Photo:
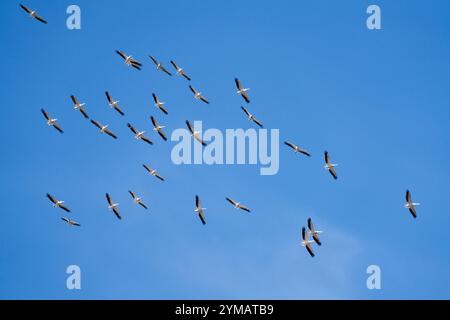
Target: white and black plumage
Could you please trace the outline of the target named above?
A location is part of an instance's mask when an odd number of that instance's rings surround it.
[[[152,116],[151,117],[151,121],[154,127],[153,131],[154,130],[157,131],[161,138],[165,141],[167,141],[167,138],[162,130],[165,126],[161,126],[157,123],[156,119]]]
[[[74,109],[77,110],[79,110],[81,114],[82,114],[85,119],[89,119],[89,117],[86,111],[85,110],[84,105],[85,107],[85,103],[80,103],[77,98],[73,95],[70,96],[70,97],[74,105]]]
[[[159,109],[165,114],[166,114],[167,116],[168,112],[164,107],[164,105],[165,103],[160,101],[154,92],[153,94],[152,92],[152,96],[154,101],[154,105]]]
[[[295,152],[303,154],[309,157],[311,157],[310,153],[303,149],[302,149],[298,146],[290,142],[286,141],[283,143],[288,146],[294,150]]]
[[[130,66],[138,70],[141,70],[142,64],[135,60],[131,55],[129,56],[124,53],[124,52],[117,50],[116,49],[116,53],[123,58],[124,61],[126,65]]]
[[[417,218],[417,212],[416,214],[415,206],[419,206],[421,204],[419,203],[412,202],[411,195],[411,193],[408,189],[406,192],[406,201],[405,208],[407,208],[410,212],[412,214],[413,218]]]
[[[318,234],[322,233],[322,231],[316,230],[315,231],[314,226],[311,218],[308,218],[307,222],[309,231],[309,233],[313,238],[316,243],[320,246],[321,246],[321,242],[318,236]]]
[[[165,180],[160,174],[156,172],[156,170],[150,168],[146,165],[144,164],[143,166],[151,175],[156,177],[157,178],[162,181],[166,181]]]
[[[129,123],[127,123],[128,128],[135,134],[135,137],[133,137],[137,140],[141,140],[144,141],[149,144],[152,145],[153,145],[153,142],[146,137],[144,135],[145,131],[142,131],[140,132],[136,129]]]
[[[248,90],[249,92],[250,88],[243,88],[243,87],[239,79],[237,78],[235,78],[235,83],[238,90],[237,89],[237,94],[241,95],[246,102],[249,103],[250,103],[250,101],[247,92]]]
[[[197,213],[203,225],[206,225],[206,221],[205,219],[204,212],[202,211],[206,210],[206,208],[202,208],[200,202],[199,196],[197,194],[195,197],[195,205],[196,207],[194,211]]]
[[[43,19],[43,18],[38,15],[36,10],[31,10],[27,7],[24,5],[20,4],[20,6],[23,10],[27,12],[29,16],[45,24],[47,24],[47,21]]]
[[[263,126],[261,122],[254,117],[255,116],[251,114],[245,107],[241,106],[241,108],[248,117],[248,119],[256,124],[261,128],[263,128]]]
[[[150,58],[156,66],[156,69],[159,70],[163,71],[164,72],[170,76],[172,76],[172,74],[166,69],[162,66],[162,64],[157,61],[153,56],[149,56]]]
[[[55,118],[51,118],[47,112],[43,109],[41,109],[41,112],[44,116],[47,121],[47,124],[50,126],[54,127],[58,132],[63,133],[63,131],[57,122],[57,119]]]
[[[308,232],[307,234],[306,230],[304,226],[302,229],[302,237],[303,241],[302,242],[302,246],[305,246],[309,254],[313,257],[315,256],[311,243],[313,242],[308,239]]]
[[[176,70],[176,75],[180,75],[187,79],[189,81],[192,79],[185,73],[183,69],[178,66],[175,61],[171,60],[170,62]]]
[[[53,207],[57,207],[67,212],[71,212],[69,208],[63,204],[65,202],[61,200],[58,200],[54,197],[48,193],[46,195],[49,200],[53,203]]]
[[[334,168],[335,166],[336,168],[337,164],[333,164],[330,162],[330,158],[328,152],[326,151],[324,152],[325,162],[325,169],[327,169],[336,181],[338,178]]]
[[[91,123],[95,125],[96,127],[100,129],[100,133],[104,133],[112,137],[112,138],[117,139],[117,136],[111,131],[108,128],[109,125],[103,125],[98,122],[95,120],[91,120]]]
[[[66,217],[64,217],[60,218],[68,224],[72,226],[75,226],[80,227],[81,225],[77,222]]]
[[[242,210],[250,213],[251,211],[250,209],[243,205],[238,202],[237,202],[230,198],[226,197],[226,200],[233,205],[236,209],[240,209]]]
[[[106,193],[106,197],[108,204],[108,208],[113,211],[116,216],[119,220],[122,219],[120,214],[118,210],[119,203],[114,203],[111,197],[108,193]]]
[[[124,112],[121,109],[118,104],[119,103],[118,99],[117,101],[113,100],[111,96],[108,91],[105,91],[105,94],[107,98],[108,103],[110,107],[115,109],[120,115],[124,116]]]
[[[141,198],[137,196],[134,192],[130,191],[129,192],[129,193],[133,199],[134,203],[137,204],[141,205],[143,208],[148,209],[148,207],[143,203]]]
[[[201,139],[200,134],[198,131],[194,131],[193,127],[192,126],[188,120],[186,120],[186,124],[188,128],[191,133],[191,136],[204,146],[208,145]]]
[[[194,93],[194,98],[198,100],[200,100],[206,103],[207,104],[209,104],[209,101],[198,91],[190,85],[189,86],[189,87],[192,93]]]

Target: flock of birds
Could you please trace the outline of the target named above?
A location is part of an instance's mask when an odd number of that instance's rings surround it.
[[[312,245],[314,243],[321,247],[321,242],[318,235],[323,232],[315,230],[311,217],[307,219],[307,229],[303,226],[301,237],[302,239],[301,243],[313,258],[315,255]],[[98,128],[100,132],[110,136],[114,139],[118,137],[109,129],[108,125],[104,125],[97,121],[90,118],[85,108],[85,103],[80,103],[78,99],[72,94],[70,97],[73,103],[73,108],[79,111],[85,119],[89,119],[94,126]],[[142,64],[131,56],[117,49],[116,52],[123,60],[125,65],[138,70],[142,70]],[[329,153],[325,150],[324,155],[325,166],[324,167],[336,181],[338,178],[335,167],[339,165],[331,163]],[[153,142],[148,137],[144,136],[145,131],[140,131],[128,122],[127,127],[131,130],[136,140],[141,140],[153,146]],[[241,96],[246,103],[250,103],[250,99],[248,95],[249,88],[244,88],[239,79],[235,77],[235,84],[237,89],[236,93]],[[196,194],[195,199],[195,212],[198,216],[202,224],[206,226],[206,221],[204,212],[206,208],[201,207],[200,197]],[[405,206],[410,212],[413,217],[417,217],[415,207],[421,204],[412,201],[410,190],[406,190],[406,202]],[[40,109],[48,124],[61,133],[65,132],[58,123],[56,118],[52,118],[45,109]],[[114,202],[110,194],[106,192],[106,199],[108,207],[115,215],[118,219],[122,219],[118,208],[119,204]],[[107,90],[105,93],[109,106],[119,113],[123,117],[125,114],[119,105],[119,101],[114,100]],[[191,123],[186,119],[186,125],[192,136],[196,141],[206,147],[206,142],[202,140],[200,132],[195,131]],[[62,200],[58,200],[53,196],[47,193],[47,198],[52,202],[54,207],[60,208],[66,212],[71,212]],[[167,137],[163,131],[164,126],[159,125],[156,119],[152,116],[150,117],[154,129],[164,141],[167,141]],[[175,75],[184,77],[187,81],[191,81],[191,77],[180,67],[179,67],[174,60],[169,61],[175,70]],[[309,152],[289,141],[283,143],[290,148],[296,153],[311,157]],[[226,196],[225,200],[231,204],[234,208],[250,213],[250,209],[241,203]],[[207,104],[211,103],[202,94],[191,85],[187,86],[193,94],[195,99]],[[40,17],[35,10],[31,10],[20,3],[21,8],[28,13],[29,16],[47,25],[47,21]],[[156,67],[156,71],[161,71],[170,76],[173,74],[168,70],[153,56],[148,56]],[[154,106],[166,115],[168,115],[168,111],[165,107],[163,102],[153,93]],[[263,128],[262,123],[253,116],[246,107],[240,106],[250,121],[254,122],[258,127]],[[147,206],[137,194],[129,190],[132,201],[147,210]],[[151,168],[144,164],[143,167],[148,173],[161,181],[166,181],[156,170]],[[66,217],[62,217],[62,220],[72,226],[81,227],[79,223]],[[309,240],[310,235],[313,240]]]

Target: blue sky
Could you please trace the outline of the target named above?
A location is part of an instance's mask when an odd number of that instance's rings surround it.
[[[1,96],[3,116],[1,120],[2,150],[1,169],[0,298],[37,299],[252,299],[450,299],[450,212],[443,202],[448,196],[450,173],[450,91],[450,3],[444,0],[428,1],[226,1],[46,1],[28,0],[22,2],[37,11],[50,22],[47,26],[28,18],[15,1],[1,1],[0,41],[2,48]],[[292,140],[312,152],[312,158],[300,157],[281,146],[279,174],[260,177],[258,166],[175,166],[169,158],[173,142],[164,143],[151,131],[150,114],[167,126],[167,132],[184,126],[184,120],[202,120],[205,128],[251,128],[240,108],[244,101],[235,92],[233,78],[237,76],[251,89],[249,109],[269,128],[280,129],[281,140]],[[153,54],[168,67],[172,58],[193,76],[192,85],[200,89],[212,103],[206,106],[193,99],[184,79],[167,76],[156,71],[146,55]],[[324,235],[313,260],[300,245],[300,230],[310,215]],[[71,108],[71,93],[84,102],[91,117],[108,124],[119,137],[117,141],[98,134],[95,128]],[[82,224],[81,229],[71,228],[60,221],[65,212],[53,208],[45,196],[47,192],[65,200],[74,213],[68,215]],[[82,269],[82,290],[67,291],[65,268],[74,263]],[[369,31],[366,27],[367,5],[378,4],[382,11],[382,31]],[[366,289],[366,266],[377,264],[382,270],[381,291]],[[81,6],[82,30],[66,29],[66,9],[71,3]],[[147,130],[155,143],[153,147],[135,141],[125,122]],[[127,68],[113,50],[125,50],[145,65],[140,72]],[[414,200],[422,203],[415,221],[403,206],[405,189],[411,189]],[[323,168],[323,151],[327,149],[338,166],[339,180],[334,181]],[[62,136],[47,126],[39,111],[43,107],[58,119],[65,132]],[[127,116],[122,118],[108,107],[103,92],[107,90],[120,101]],[[104,193],[108,191],[119,204],[124,220],[118,221],[107,208]],[[193,211],[195,194],[199,194],[206,210],[207,226],[202,226]],[[236,198],[252,208],[250,216],[237,211],[224,201],[225,196]],[[150,208],[148,212],[133,205],[127,192],[130,188],[143,196]],[[156,92],[167,105],[170,114],[166,117],[151,104],[151,92]],[[155,167],[168,180],[163,183],[145,174],[142,163]]]

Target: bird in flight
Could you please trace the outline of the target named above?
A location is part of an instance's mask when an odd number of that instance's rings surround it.
[[[246,102],[249,103],[250,103],[249,96],[248,98],[247,91],[251,90],[249,89],[251,88],[243,88],[243,87],[239,79],[237,78],[235,78],[235,80],[236,86],[238,90],[237,89],[237,94],[241,95]]]
[[[129,191],[130,194],[133,199],[135,204],[138,204],[142,206],[143,208],[148,209],[148,207],[143,203],[141,198],[136,196],[135,192]]]
[[[95,120],[91,120],[91,123],[95,125],[96,127],[100,129],[100,133],[105,133],[115,139],[117,139],[117,136],[111,131],[108,128],[109,125],[103,125],[98,122]]]
[[[192,79],[183,71],[183,69],[178,66],[175,61],[171,60],[170,62],[176,70],[176,75],[180,75],[184,77],[189,81]]]
[[[81,225],[77,222],[66,217],[62,217],[61,219],[67,223],[72,226],[75,226],[80,227]]]
[[[116,53],[123,58],[126,65],[129,66],[130,66],[138,70],[141,70],[142,64],[135,60],[131,55],[129,56],[127,56],[124,52],[117,50],[116,49]]]
[[[164,104],[166,103],[160,101],[156,95],[155,93],[152,93],[153,98],[155,103],[154,104],[156,107],[160,109],[163,113],[167,115],[168,113],[168,111],[164,108]]]
[[[324,152],[325,160],[325,164],[324,168],[328,170],[335,180],[337,179],[337,175],[335,171],[334,167],[338,166],[338,164],[332,164],[330,161],[329,155],[327,151]]]
[[[250,113],[249,112],[245,107],[241,106],[241,108],[248,117],[248,119],[256,124],[261,128],[263,128],[263,127],[262,123],[258,120]]]
[[[307,151],[302,149],[296,145],[287,141],[285,141],[284,144],[288,146],[294,150],[294,152],[300,153],[305,155],[309,157],[311,157],[311,155]]]
[[[120,115],[124,116],[124,113],[120,108],[118,104],[120,100],[114,101],[108,91],[105,91],[105,94],[107,98],[109,106],[112,108],[114,108]]]
[[[20,3],[20,7],[29,14],[30,17],[35,19],[45,24],[47,24],[47,21],[43,19],[43,18],[38,15],[36,10],[31,10],[25,6],[21,4]]]
[[[113,203],[111,196],[107,193],[106,192],[106,197],[108,204],[108,208],[113,211],[116,216],[118,219],[122,219],[118,210],[119,203]]]
[[[47,112],[43,109],[41,109],[41,111],[47,121],[47,124],[50,126],[54,127],[58,132],[63,133],[63,131],[59,125],[58,126],[57,119],[55,118],[51,118]]]
[[[308,233],[312,236],[314,241],[320,246],[321,246],[321,242],[318,236],[318,234],[322,233],[322,231],[316,230],[315,230],[313,225],[312,220],[311,218],[308,218],[307,222],[309,231]]]
[[[144,141],[149,144],[152,145],[153,145],[153,142],[144,136],[145,131],[142,131],[140,132],[136,129],[129,123],[127,123],[128,128],[135,134],[135,137],[133,137],[137,140],[141,140]]]
[[[79,110],[85,119],[88,119],[89,117],[84,108],[85,104],[86,103],[80,103],[74,95],[71,95],[70,97],[74,105],[74,109],[77,110]]]
[[[202,208],[200,202],[199,196],[197,194],[195,197],[195,201],[196,209],[194,210],[198,215],[203,225],[206,225],[205,217],[203,211],[207,209],[206,208]]]
[[[240,209],[245,211],[247,212],[251,212],[251,210],[245,206],[241,204],[238,202],[237,202],[230,198],[226,197],[226,200],[233,205],[236,209]]]
[[[308,252],[311,256],[312,257],[316,256],[315,255],[311,244],[313,241],[309,240],[308,235],[304,226],[302,229],[302,237],[303,241],[302,242],[302,246],[306,247],[306,248]]]
[[[410,191],[408,189],[406,192],[406,201],[405,208],[409,208],[408,209],[414,218],[418,217],[417,216],[416,209],[415,211],[415,206],[419,206],[420,204],[421,203],[416,203],[412,202],[411,195]]]
[[[200,100],[206,103],[207,104],[209,104],[209,102],[206,98],[202,96],[202,94],[195,89],[190,85],[189,86],[189,87],[192,93],[194,93],[194,97],[195,99]]]
[[[53,207],[57,207],[67,212],[71,212],[69,208],[63,204],[65,202],[61,200],[58,200],[48,193],[46,195],[49,200],[53,203]]]
[[[154,130],[158,132],[158,133],[164,141],[167,141],[167,138],[162,130],[165,126],[159,126],[156,120],[152,115],[151,117],[151,121],[154,127],[153,131]]]
[[[170,76],[172,76],[172,74],[166,69],[162,66],[162,64],[157,61],[153,56],[149,56],[150,58],[156,66],[156,69],[159,70],[163,71],[164,72]]]
[[[193,127],[192,126],[189,122],[190,121],[186,120],[186,124],[190,132],[191,132],[191,136],[195,138],[196,140],[204,146],[208,145],[201,139],[200,135],[199,131],[194,131]]]
[[[160,175],[156,172],[156,170],[150,168],[146,165],[144,164],[143,166],[151,175],[156,177],[157,178],[162,181],[165,181],[165,179]]]

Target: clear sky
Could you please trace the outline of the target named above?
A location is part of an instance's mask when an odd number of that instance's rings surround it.
[[[27,17],[15,0],[0,1],[1,85],[1,131],[0,298],[65,299],[198,299],[312,299],[450,298],[450,210],[444,203],[449,195],[450,163],[450,2],[446,0],[422,1],[97,1],[22,1],[49,21],[48,26]],[[175,166],[169,157],[174,142],[163,142],[151,129],[149,117],[153,115],[164,125],[167,133],[184,126],[184,120],[202,120],[205,128],[252,128],[239,107],[245,102],[235,93],[234,76],[251,88],[249,109],[269,128],[280,129],[280,142],[288,139],[311,151],[312,158],[297,156],[280,143],[280,172],[273,176],[260,176],[258,165]],[[173,71],[168,61],[173,59],[191,75],[193,84],[211,101],[210,106],[194,100],[185,79],[157,72],[146,55],[154,55]],[[310,215],[320,231],[323,244],[312,259],[300,244],[300,230]],[[71,107],[71,93],[85,103],[89,116],[107,124],[120,137],[117,141],[103,135]],[[378,4],[382,11],[382,31],[369,31],[366,26],[368,4]],[[81,291],[66,289],[66,267],[75,263],[82,271]],[[66,29],[66,8],[72,3],[81,7],[82,30]],[[374,264],[381,267],[381,290],[366,289],[366,267]],[[122,49],[144,64],[142,72],[126,67],[113,50]],[[416,221],[404,207],[404,192],[409,187],[414,200],[421,203]],[[323,151],[327,149],[336,163],[339,179],[335,182],[323,167]],[[154,147],[135,140],[125,123],[147,130]],[[125,118],[109,109],[103,92],[107,90],[122,102]],[[63,136],[46,125],[39,108],[45,108],[64,128]],[[200,194],[208,223],[203,227],[193,211],[195,194]],[[119,202],[123,220],[118,221],[106,206],[105,191]],[[68,214],[52,206],[44,194],[48,192],[65,201],[74,213]],[[237,211],[224,201],[227,195],[253,208],[251,215]],[[151,92],[156,92],[167,105],[169,116],[164,115],[151,104]],[[147,212],[132,203],[128,190],[141,194],[150,208]],[[145,173],[143,162],[155,168],[167,179],[163,183]],[[82,228],[72,228],[59,220],[64,214],[82,223]]]

